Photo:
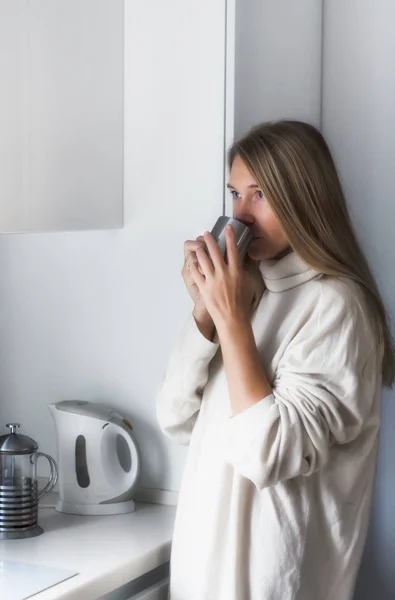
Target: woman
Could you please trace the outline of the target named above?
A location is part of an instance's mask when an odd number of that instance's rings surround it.
[[[312,126],[294,120],[260,125],[231,147],[229,189],[234,198],[234,217],[252,226],[255,236],[249,250],[250,260],[257,261],[266,289],[251,315],[253,292],[251,270],[240,264],[232,228],[227,233],[228,263],[224,262],[214,238],[206,232],[203,240],[185,242],[184,280],[194,302],[194,310],[175,347],[156,403],[159,425],[168,436],[189,447],[179,499],[172,549],[170,599],[176,600],[351,600],[367,529],[379,434],[381,385],[394,383],[394,348],[382,300],[353,231],[334,163],[322,135]],[[211,262],[202,247],[206,242]]]

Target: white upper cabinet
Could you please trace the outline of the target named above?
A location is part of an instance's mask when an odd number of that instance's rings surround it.
[[[123,0],[0,0],[0,232],[20,232],[120,228],[123,223]]]

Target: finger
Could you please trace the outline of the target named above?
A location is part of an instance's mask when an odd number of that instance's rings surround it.
[[[196,254],[199,265],[203,274],[206,278],[213,275],[214,273],[214,268],[212,263],[204,248],[203,250],[203,248],[197,250]]]
[[[216,240],[212,234],[207,231],[204,235],[204,239],[210,255],[212,261],[215,269],[219,269],[223,268],[225,264],[220,250],[218,244]]]
[[[199,267],[197,264],[193,264],[190,268],[191,275],[200,292],[201,292],[203,287],[206,280],[205,276],[200,272]]]
[[[184,263],[181,272],[184,277],[187,277],[191,275],[191,268],[193,265],[197,267],[201,274],[203,274],[200,266],[195,252],[191,252],[184,261]]]
[[[204,246],[204,239],[203,241],[191,240],[187,240],[184,244],[184,258],[188,258],[186,257],[192,252],[196,252],[196,250],[200,247]]]
[[[235,232],[232,226],[229,224],[226,228],[225,233],[226,239],[227,257],[229,268],[230,270],[234,271],[238,270],[239,266],[239,254],[236,239]]]

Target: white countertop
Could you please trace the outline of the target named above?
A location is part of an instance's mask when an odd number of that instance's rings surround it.
[[[0,560],[32,564],[70,571],[78,574],[34,596],[34,600],[95,600],[102,595],[112,591],[145,573],[167,562],[170,557],[170,548],[176,507],[154,504],[137,504],[135,513],[111,516],[81,516],[61,514],[51,508],[40,508],[38,521],[45,533],[38,537],[25,540],[12,540],[0,541]]]

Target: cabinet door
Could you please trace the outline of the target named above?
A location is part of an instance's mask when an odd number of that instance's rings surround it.
[[[143,591],[138,594],[131,597],[127,600],[167,600],[168,596],[169,588],[169,581],[170,580],[166,579],[160,582],[159,582],[147,589]]]
[[[123,214],[123,0],[0,0],[0,210],[0,232],[16,232],[114,228],[122,226]]]

